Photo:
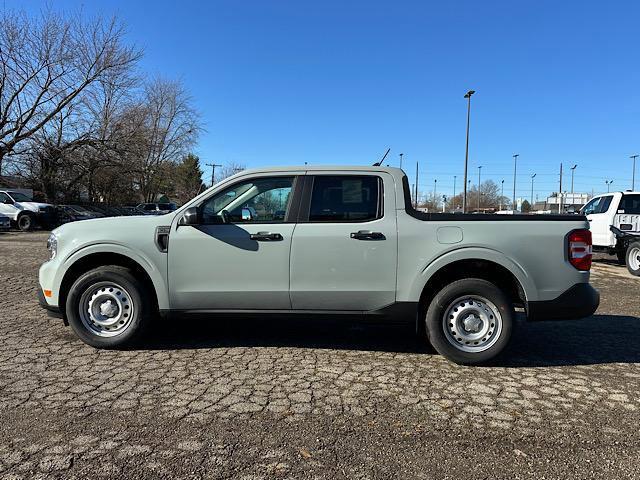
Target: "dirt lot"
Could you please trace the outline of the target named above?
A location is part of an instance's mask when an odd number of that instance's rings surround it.
[[[603,297],[598,313],[588,320],[520,325],[510,352],[494,367],[468,368],[453,365],[417,342],[410,329],[394,326],[364,326],[348,322],[192,322],[161,323],[144,349],[133,351],[97,351],[79,342],[61,321],[48,318],[36,303],[37,269],[46,256],[44,234],[0,234],[0,478],[246,478],[640,478],[640,281],[610,261],[597,261],[591,278]]]

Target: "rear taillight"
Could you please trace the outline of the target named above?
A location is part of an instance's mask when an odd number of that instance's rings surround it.
[[[586,271],[590,270],[592,262],[592,240],[591,231],[584,229],[572,231],[568,237],[568,255],[569,261],[577,270]]]

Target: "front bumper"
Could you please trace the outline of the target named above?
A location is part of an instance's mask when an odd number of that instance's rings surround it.
[[[527,309],[528,320],[532,321],[549,320],[564,320],[585,318],[592,315],[598,308],[600,299],[599,292],[588,283],[580,283],[574,285],[555,299],[547,301],[536,301],[528,302]]]
[[[48,316],[56,318],[63,318],[63,316],[59,308],[60,307],[49,305],[44,296],[44,294],[41,288],[38,288],[38,302],[41,308],[48,310],[47,311]]]

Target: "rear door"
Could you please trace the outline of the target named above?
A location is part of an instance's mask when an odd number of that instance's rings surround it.
[[[290,295],[293,309],[366,311],[378,309],[393,303],[395,299],[396,284],[397,238],[395,203],[395,189],[393,177],[387,173],[355,172],[337,172],[324,174],[307,175],[303,192],[301,210],[298,224],[294,233],[291,249],[291,280]]]
[[[590,229],[592,233],[593,244],[599,246],[611,246],[615,245],[615,238],[609,228],[612,223],[614,215],[608,213],[611,207],[614,194],[593,198],[584,208],[582,212],[587,218],[590,223]]]

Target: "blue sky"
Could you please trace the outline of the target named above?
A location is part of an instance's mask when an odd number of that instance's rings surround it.
[[[482,179],[505,180],[505,193],[511,192],[513,177],[512,153],[519,153],[518,196],[530,196],[530,174],[537,173],[534,192],[541,198],[557,188],[559,164],[576,165],[575,191],[606,191],[604,179],[614,179],[613,189],[631,188],[631,154],[640,153],[640,55],[640,2],[476,1],[405,2],[347,1],[129,1],[82,2],[67,0],[52,3],[54,9],[72,10],[82,7],[86,13],[118,13],[128,26],[129,40],[145,50],[142,72],[181,79],[191,93],[207,128],[196,150],[203,163],[239,162],[249,167],[285,164],[371,164],[390,146],[389,164],[398,164],[398,153],[404,153],[404,166],[413,181],[416,160],[420,162],[420,190],[428,193],[438,179],[438,193],[452,193],[455,174],[459,191],[463,174],[466,115],[465,91],[473,89],[470,159],[471,180],[477,182],[477,165],[482,165]],[[10,8],[22,5],[34,11],[44,7],[43,1],[2,2]]]

